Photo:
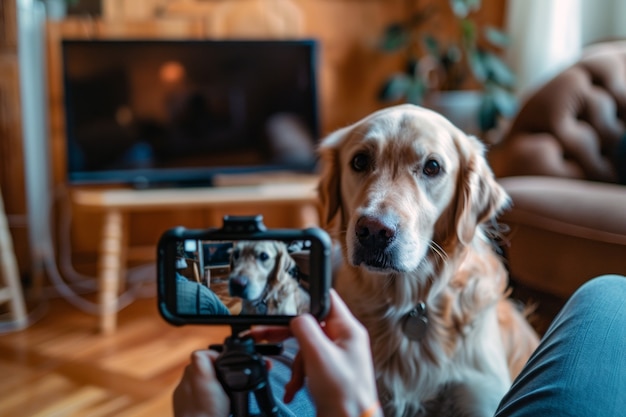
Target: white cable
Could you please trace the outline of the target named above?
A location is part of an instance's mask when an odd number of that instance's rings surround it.
[[[52,239],[55,234],[52,222],[48,222],[50,226],[50,235],[43,243],[47,253],[44,259],[46,260],[44,266],[57,292],[67,301],[88,314],[100,314],[100,308],[98,304],[81,297],[81,294],[97,291],[97,278],[79,273],[74,269],[71,258],[71,243],[69,238],[71,231],[71,210],[66,189],[61,185],[54,194],[53,201],[65,201],[65,204],[61,204],[60,215],[61,215],[60,228],[59,259],[63,275],[68,277],[71,285],[66,282],[62,275],[56,262],[56,256]],[[153,265],[141,265],[131,269],[127,273],[127,280],[131,285],[129,289],[117,298],[117,311],[123,309],[135,300],[137,296],[150,296],[154,294],[149,295],[141,288],[145,282],[155,281],[156,273],[149,277],[144,277],[142,273]],[[47,212],[50,218],[52,206]]]
[[[27,323],[26,327],[29,327],[39,320],[44,317],[48,309],[48,305],[45,301],[44,303],[39,303],[33,310],[28,313],[27,318]],[[17,328],[14,322],[8,321],[9,322],[0,321],[0,334],[4,334],[16,331],[21,330],[21,327]]]

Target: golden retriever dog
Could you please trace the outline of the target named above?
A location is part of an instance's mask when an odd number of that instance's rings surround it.
[[[229,276],[229,291],[231,296],[241,297],[242,301],[242,307],[241,314],[268,315],[295,315],[308,311],[310,300],[308,292],[301,287],[297,280],[297,267],[295,262],[289,254],[286,245],[279,241],[239,241],[234,245],[231,255],[231,272]]]
[[[319,190],[324,226],[340,244],[343,260],[334,278],[334,286],[369,332],[380,398],[386,416],[413,416],[420,415],[487,416],[493,414],[503,395],[538,343],[538,338],[523,314],[507,296],[508,276],[488,236],[489,224],[509,203],[509,197],[496,181],[484,157],[485,148],[479,140],[462,132],[441,115],[415,105],[401,105],[381,110],[352,125],[330,134],[320,145],[321,175]]]

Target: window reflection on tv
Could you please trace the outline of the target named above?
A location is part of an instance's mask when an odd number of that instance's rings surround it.
[[[69,183],[125,183],[137,185],[209,185],[214,174],[283,170],[310,172],[315,166],[315,147],[319,137],[316,78],[316,42],[312,40],[267,40],[259,41],[227,40],[64,40],[62,44],[66,126],[67,175]]]

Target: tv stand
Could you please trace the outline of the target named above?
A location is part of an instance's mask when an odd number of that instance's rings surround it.
[[[75,205],[82,209],[98,211],[104,214],[104,221],[101,231],[101,240],[98,257],[98,301],[100,308],[99,331],[104,334],[115,333],[118,302],[118,293],[125,268],[125,255],[128,249],[128,222],[130,212],[184,208],[198,208],[212,212],[211,224],[220,225],[222,221],[219,210],[235,210],[250,209],[251,213],[257,211],[261,206],[267,209],[275,205],[293,205],[301,227],[314,226],[318,224],[318,204],[315,189],[317,182],[310,176],[308,181],[274,183],[240,186],[219,186],[208,188],[181,188],[136,190],[132,189],[76,189],[72,191],[72,199]]]

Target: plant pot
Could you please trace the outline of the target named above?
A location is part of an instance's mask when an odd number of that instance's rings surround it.
[[[481,132],[479,125],[479,113],[482,97],[482,92],[471,90],[460,90],[458,91],[445,91],[429,93],[425,98],[424,102],[424,106],[441,114],[447,118],[460,129],[469,134],[479,136]]]

